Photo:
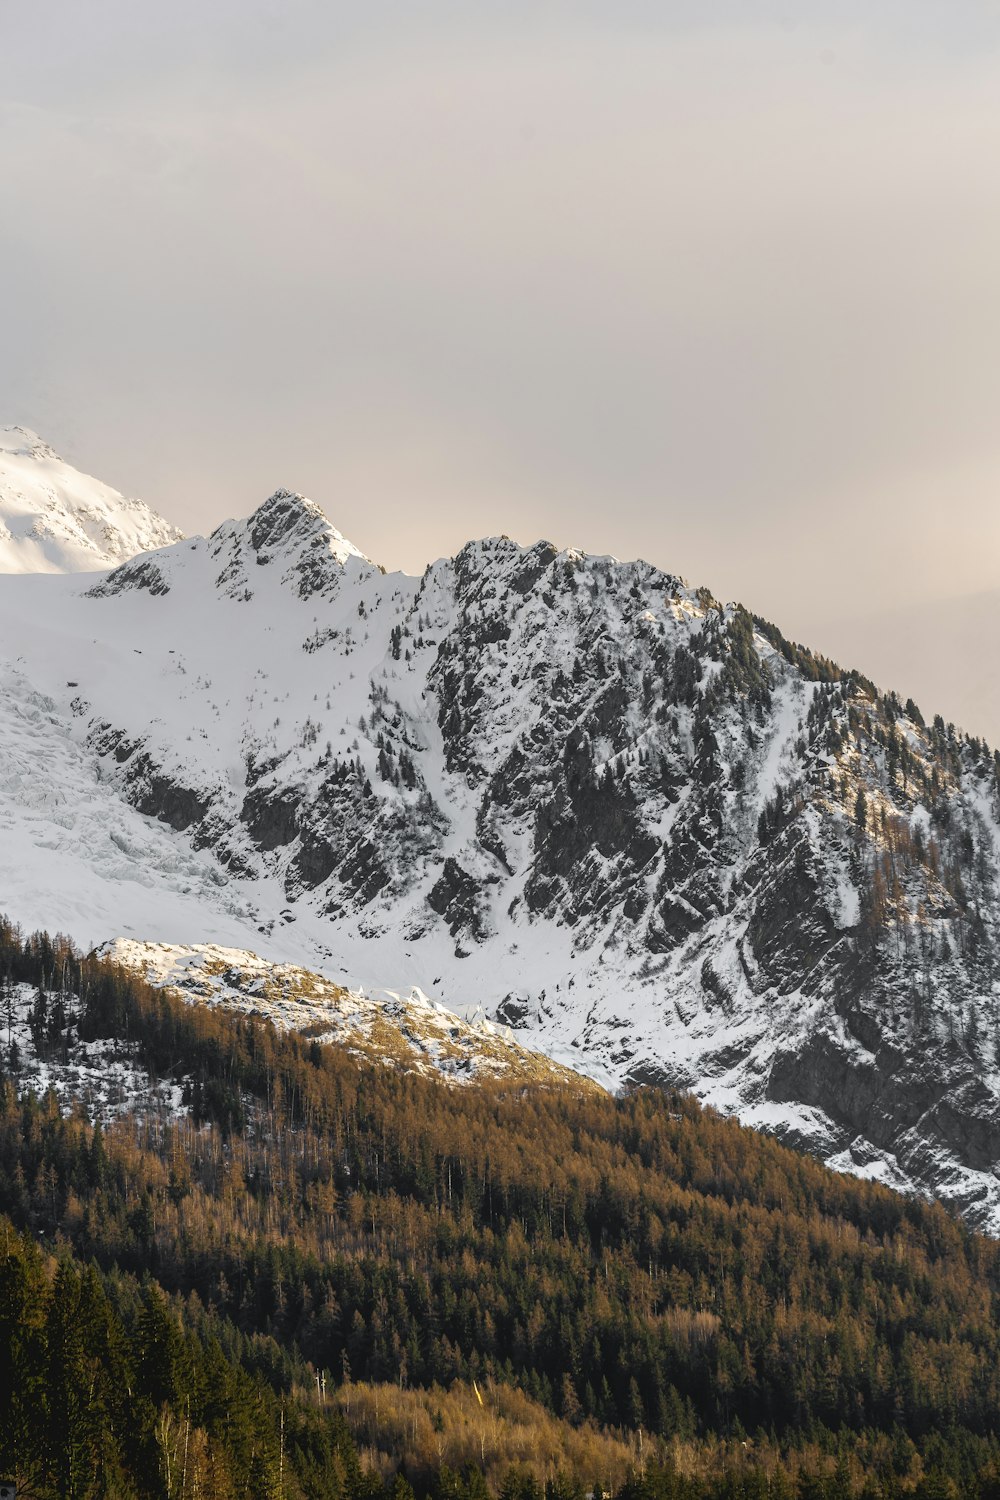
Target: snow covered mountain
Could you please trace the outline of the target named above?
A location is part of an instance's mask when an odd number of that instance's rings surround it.
[[[774,627],[650,565],[495,538],[473,543],[416,578],[385,573],[347,542],[309,500],[280,490],[248,518],[127,562],[100,580],[11,576],[0,586],[0,910],[93,942],[113,934],[176,945],[216,944],[311,968],[348,989],[420,990],[458,1014],[476,1005],[538,1047],[608,1083],[669,1080],[850,1170],[938,1194],[982,1225],[1000,1230],[1000,827],[997,762],[984,745],[784,639]]]
[[[181,539],[182,533],[140,501],[122,497],[118,492],[71,467],[32,431],[17,426],[0,428],[0,573],[56,573],[105,570],[132,556]]]

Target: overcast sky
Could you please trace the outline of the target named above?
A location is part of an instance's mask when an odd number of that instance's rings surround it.
[[[39,0],[3,7],[4,92],[0,105],[0,421],[31,425],[76,465],[145,498],[190,532],[249,511],[279,484],[311,494],[358,545],[386,565],[414,570],[472,537],[498,531],[649,559],[770,615],[788,631],[877,668],[878,641],[838,633],[838,621],[1000,587],[1000,5],[991,0],[738,0],[493,0],[422,4],[415,0]]]

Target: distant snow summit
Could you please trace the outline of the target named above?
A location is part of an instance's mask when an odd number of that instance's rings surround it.
[[[0,427],[0,573],[68,573],[105,571],[134,556],[184,539],[182,533],[142,501],[123,497],[118,491],[76,470],[33,432],[21,426]]]

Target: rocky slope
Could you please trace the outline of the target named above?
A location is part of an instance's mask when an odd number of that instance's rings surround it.
[[[130,499],[69,465],[34,433],[20,426],[0,428],[0,573],[104,571],[141,552],[180,540],[182,533],[139,500]]]
[[[310,966],[346,987],[419,988],[454,1011],[473,1005],[606,1082],[669,1080],[848,1169],[939,1194],[980,1224],[1000,1229],[1000,1104],[996,883],[1000,874],[997,763],[985,746],[784,639],[775,628],[652,566],[496,538],[470,544],[417,578],[383,574],[302,497],[281,490],[248,519],[126,563],[86,590],[71,579],[7,579],[0,595],[0,638],[10,663],[0,711],[0,745],[20,746],[21,770],[0,791],[0,902],[23,921],[61,923],[86,942],[116,931],[170,943],[215,942]],[[37,801],[31,745],[43,746],[41,776],[72,775],[76,789],[59,818]],[[60,911],[45,910],[46,891],[59,889]]]
[[[460,1017],[416,990],[408,993],[352,991],[296,965],[271,963],[250,952],[213,945],[187,947],[119,939],[102,944],[97,956],[139,973],[145,981],[190,1004],[219,1008],[302,1035],[321,1045],[334,1045],[359,1060],[464,1085],[496,1078],[512,1084],[564,1087],[585,1093],[601,1091],[591,1079],[521,1045],[508,1028],[491,1022],[479,1011]],[[0,1055],[5,1073],[41,1097],[52,1091],[65,1112],[82,1109],[89,1119],[106,1123],[127,1114],[179,1117],[190,1113],[192,1078],[175,1070],[163,1079],[152,1075],[133,1039],[94,1037],[82,1023],[80,997],[58,986],[56,973],[45,987],[11,981],[0,969]]]
[[[461,1084],[497,1077],[515,1084],[550,1083],[590,1092],[598,1087],[591,1079],[519,1044],[509,1028],[491,1022],[478,1010],[460,1017],[414,988],[410,993],[352,991],[297,965],[271,963],[254,953],[211,945],[183,946],[118,939],[102,945],[97,954],[124,968],[135,969],[147,982],[191,1004],[218,1007],[301,1034],[322,1045],[334,1045],[360,1059]]]

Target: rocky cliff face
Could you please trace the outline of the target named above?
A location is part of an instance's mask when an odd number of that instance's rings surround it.
[[[490,538],[428,568],[421,579],[385,574],[342,538],[310,502],[281,491],[250,518],[120,567],[85,596],[64,596],[59,628],[98,644],[99,667],[58,649],[33,663],[28,592],[19,605],[21,658],[72,720],[104,788],[164,823],[216,865],[221,890],[238,894],[262,937],[337,975],[382,986],[415,984],[454,1008],[477,1003],[525,1037],[610,1082],[666,1080],[808,1147],[839,1166],[940,1194],[981,1224],[1000,1228],[1000,1016],[997,987],[998,769],[986,747],[784,639],[775,628],[651,566]],[[199,933],[140,933],[193,943]]]

